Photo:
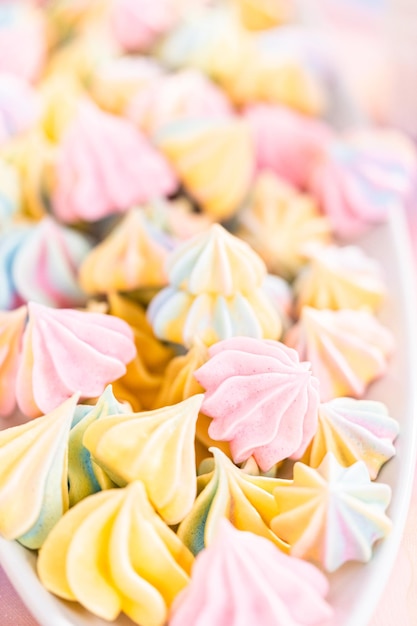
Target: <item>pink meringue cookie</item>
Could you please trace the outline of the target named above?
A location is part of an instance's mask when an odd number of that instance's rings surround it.
[[[38,78],[42,70],[46,57],[46,34],[45,21],[41,12],[33,7],[27,2],[17,2],[13,0],[1,0],[0,5],[0,72],[7,72],[32,82]]]
[[[309,178],[312,166],[319,157],[332,138],[332,131],[324,122],[302,115],[288,108],[264,104],[256,104],[246,108],[244,114],[251,127],[255,144],[256,161],[258,170],[270,170],[291,183],[297,187],[304,188]]]
[[[6,140],[29,129],[37,120],[39,113],[39,102],[36,94],[34,90],[28,82],[18,76],[0,71],[0,145]]]
[[[303,455],[317,428],[319,399],[318,380],[312,375],[309,362],[300,362],[295,350],[289,349],[280,342],[242,337],[236,337],[213,345],[209,350],[209,360],[193,374],[206,391],[201,412],[213,418],[208,433],[213,440],[228,441],[234,462],[240,463],[253,456],[262,471],[267,471],[276,463],[290,456],[298,459]]]
[[[232,115],[232,107],[224,93],[202,73],[193,69],[188,69],[173,74],[169,74],[151,82],[133,98],[127,110],[127,115],[131,121],[148,132],[154,133],[165,124],[181,118],[200,117],[218,117],[224,115]]]
[[[156,40],[173,26],[177,17],[174,2],[170,0],[111,0],[110,22],[115,39],[122,48],[128,52],[146,51]]]
[[[330,218],[334,232],[339,236],[353,238],[358,236],[372,225],[385,220],[390,209],[401,208],[412,193],[417,180],[417,161],[415,148],[408,139],[395,131],[386,130],[382,131],[366,130],[348,133],[346,136],[327,144],[320,158],[315,160],[309,177],[308,186],[309,190],[318,200],[324,213]]]
[[[112,316],[69,309],[55,310],[32,302],[28,304],[29,321],[24,334],[22,352],[17,376],[16,393],[18,405],[22,412],[32,418],[52,410],[76,391],[84,398],[93,398],[101,395],[106,385],[122,376],[126,371],[126,365],[134,358],[136,350],[131,329],[124,321]]]
[[[136,203],[144,203],[155,197],[167,195],[173,192],[177,186],[176,177],[164,157],[155,150],[140,132],[128,121],[101,111],[92,101],[84,100],[79,105],[78,114],[66,130],[57,157],[57,181],[52,200],[53,210],[60,219],[66,222],[74,222],[78,220],[93,221],[117,212],[123,212]]]
[[[212,544],[198,555],[193,566],[191,582],[177,598],[171,610],[169,626],[197,625],[202,626],[252,626],[257,623],[266,626],[321,626],[332,616],[332,609],[324,599],[328,591],[328,583],[324,575],[314,566],[301,560],[284,554],[269,540],[249,532],[237,530],[226,520],[222,520],[216,537]]]
[[[13,411],[16,404],[14,390],[19,360],[20,348],[28,309],[24,306],[11,312],[0,311],[0,416],[9,416]]]

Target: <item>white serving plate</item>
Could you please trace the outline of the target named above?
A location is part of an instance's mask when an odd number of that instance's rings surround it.
[[[394,332],[397,343],[396,352],[391,361],[388,375],[371,387],[367,397],[386,402],[392,416],[400,422],[400,435],[396,441],[397,455],[382,470],[378,480],[389,484],[392,489],[392,499],[388,512],[393,522],[393,529],[389,537],[376,547],[373,558],[369,564],[347,564],[330,577],[331,587],[329,600],[335,611],[334,620],[324,626],[367,626],[379,601],[393,566],[404,528],[410,499],[416,457],[417,431],[417,388],[413,379],[417,371],[417,345],[415,328],[417,317],[413,263],[405,219],[402,213],[393,212],[386,223],[375,228],[358,242],[366,252],[378,260],[382,265],[387,282],[389,296],[379,319]],[[41,626],[106,626],[108,623],[88,613],[77,604],[59,600],[45,590],[36,578],[36,556],[18,544],[0,539],[0,562],[20,596]],[[116,626],[131,626],[132,622],[123,615],[115,622]],[[0,420],[0,428],[10,425],[10,420]]]

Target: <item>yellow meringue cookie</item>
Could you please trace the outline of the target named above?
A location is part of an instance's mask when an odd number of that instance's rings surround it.
[[[53,527],[68,508],[68,489],[67,476],[68,454],[68,438],[78,397],[74,395],[48,414],[21,425],[0,431],[0,534],[7,539],[16,539],[25,546],[35,550],[40,547]]]
[[[289,279],[293,278],[308,259],[307,254],[316,248],[331,243],[331,229],[328,219],[321,215],[315,201],[307,195],[299,192],[288,183],[271,172],[262,172],[256,179],[251,197],[245,208],[239,217],[239,225],[237,234],[250,244],[265,262],[269,271]]]
[[[224,220],[233,217],[248,193],[254,169],[253,148],[249,127],[243,119],[226,116],[216,118],[176,120],[160,129],[156,135],[156,143],[171,163],[188,192],[201,206],[205,212],[219,220]]]
[[[128,402],[134,411],[145,410],[154,408],[155,396],[162,383],[164,370],[174,355],[172,349],[162,343],[156,338],[150,325],[146,318],[146,314],[142,307],[122,296],[114,293],[108,296],[109,302],[109,314],[116,316],[128,323],[133,331],[135,346],[137,350],[136,356],[127,366],[127,370],[125,375],[113,383],[114,392],[117,398]]]
[[[62,74],[53,74],[42,83],[39,90],[41,101],[41,129],[50,142],[58,144],[64,133],[68,125],[76,115],[79,102],[83,94],[82,86],[79,80],[74,76]]]
[[[192,507],[196,493],[196,479],[194,446],[195,426],[202,401],[203,395],[199,394],[175,405],[148,412],[105,417],[92,423],[84,433],[83,444],[90,452],[95,462],[99,464],[117,484],[122,485],[140,479],[145,484],[150,500],[158,512],[168,524],[173,525],[182,520]]]
[[[215,535],[220,519],[227,518],[238,530],[247,530],[269,539],[284,551],[288,548],[271,530],[269,526],[270,522],[279,512],[273,493],[278,486],[286,485],[289,481],[261,476],[253,476],[235,466],[230,459],[217,448],[213,447],[209,450],[214,455],[215,467],[213,471],[198,477],[198,488],[199,494],[190,512],[181,523],[178,529],[178,536],[195,555],[211,543]]]
[[[167,284],[167,278],[164,266],[169,253],[173,246],[172,241],[154,226],[141,208],[133,208],[124,216],[122,220],[101,243],[92,250],[85,259],[80,268],[79,277],[81,287],[88,294],[110,293],[116,291],[130,291],[141,288],[159,288]]]
[[[115,620],[122,611],[140,626],[162,626],[166,623],[168,610],[176,596],[188,583],[193,557],[170,528],[166,525],[154,511],[148,500],[143,484],[137,481],[123,489],[109,490],[92,495],[79,503],[67,513],[49,536],[39,554],[37,569],[42,583],[49,591],[67,600],[77,601],[98,617],[110,621]]]
[[[294,284],[294,292],[296,300],[296,307],[298,314],[304,305],[319,309],[366,309],[376,312],[382,303],[386,294],[386,288],[379,265],[375,260],[367,256],[360,247],[352,245],[343,247],[332,245],[311,252],[309,264],[300,272]]]
[[[247,29],[254,30],[262,30],[274,27],[286,22],[293,16],[293,9],[292,2],[287,0],[237,0],[237,5],[242,22]]]
[[[0,311],[0,416],[9,416],[13,411],[16,404],[14,388],[18,367],[20,348],[27,316],[27,309],[25,305],[13,311]]]

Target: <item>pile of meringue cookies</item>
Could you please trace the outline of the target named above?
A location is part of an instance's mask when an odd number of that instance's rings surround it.
[[[396,340],[377,317],[388,293],[380,267],[354,241],[405,203],[416,178],[416,155],[408,140],[394,131],[366,128],[339,131],[327,121],[333,102],[327,64],[311,51],[291,1],[253,0],[37,0],[4,0],[0,4],[0,412],[0,535],[38,552],[38,576],[48,590],[66,600],[75,601],[104,620],[116,620],[122,611],[138,625],[321,626],[332,616],[326,575],[349,561],[369,562],[374,545],[389,533],[390,487],[376,480],[381,466],[394,455],[398,424],[383,403],[364,399],[370,383],[385,375]],[[8,416],[20,424],[7,428]]]

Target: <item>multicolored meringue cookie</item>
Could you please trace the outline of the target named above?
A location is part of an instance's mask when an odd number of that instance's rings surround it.
[[[222,519],[227,518],[238,530],[247,530],[268,539],[277,545],[282,550],[287,551],[287,546],[270,530],[270,523],[279,511],[273,493],[274,489],[288,481],[262,476],[253,476],[235,466],[229,458],[216,447],[209,449],[214,456],[215,464],[214,470],[198,477],[198,495],[190,512],[181,523],[178,529],[178,536],[195,556],[214,541]]]
[[[95,615],[109,621],[114,620],[123,612],[140,626],[162,626],[166,623],[168,610],[178,593],[188,584],[193,557],[174,533],[153,510],[142,483],[136,481],[124,489],[107,490],[90,496],[71,509],[54,528],[39,553],[37,568],[41,581],[48,590],[63,599],[77,601]]]
[[[299,322],[288,331],[284,338],[284,342],[298,351],[301,359],[310,361],[313,373],[319,379],[320,385],[320,398],[324,402],[336,397],[351,396],[357,398],[363,397],[368,386],[371,382],[384,375],[387,369],[388,360],[394,350],[394,340],[390,331],[379,322],[375,316],[367,311],[346,309],[335,311],[326,309],[318,310],[304,306]]]
[[[28,229],[13,257],[11,272],[14,284],[14,288],[22,301],[33,301],[50,306],[60,307],[81,306],[86,302],[86,295],[79,286],[77,276],[80,265],[91,249],[91,244],[87,238],[81,234],[57,223],[53,218],[48,216]]]
[[[264,104],[255,104],[246,108],[244,115],[251,128],[255,147],[256,163],[258,170],[270,170],[283,179],[301,189],[305,189],[315,163],[321,156],[326,147],[333,139],[333,132],[324,122],[307,117],[288,108]]]
[[[127,115],[133,123],[152,135],[158,132],[161,128],[175,120],[186,118],[213,118],[232,115],[232,108],[225,94],[203,74],[196,70],[190,69],[162,76],[158,79],[148,83],[132,100],[127,108]]]
[[[10,415],[14,410],[16,403],[14,389],[17,374],[21,344],[27,315],[27,308],[23,306],[16,310],[8,312],[0,310],[0,416],[5,417]]]
[[[174,121],[160,128],[155,138],[156,143],[172,165],[184,186],[205,212],[219,220],[228,219],[235,214],[248,193],[254,170],[253,149],[249,127],[244,120],[234,117],[221,116],[209,118],[186,118]]]
[[[13,265],[17,254],[23,243],[28,235],[30,228],[29,224],[25,223],[17,224],[11,223],[5,225],[4,230],[0,232],[0,310],[6,310],[15,308],[23,303],[18,294],[12,272]]]
[[[319,626],[329,619],[333,612],[329,604],[324,599],[328,592],[329,585],[324,575],[312,565],[283,553],[269,541],[252,533],[237,530],[225,519],[220,521],[217,534],[212,543],[198,555],[193,566],[190,584],[179,596],[173,606],[169,622],[170,626],[183,626],[189,624],[228,626],[252,626],[257,623],[267,626]],[[216,593],[210,593],[210,589],[216,589]]]
[[[140,208],[132,208],[121,221],[100,244],[95,247],[85,259],[80,268],[79,278],[81,286],[85,292],[91,294],[110,293],[116,291],[130,291],[142,288],[159,288],[165,286],[168,281],[165,269],[165,264],[169,254],[175,248],[175,242],[148,219],[145,210]]]
[[[37,549],[42,545],[52,528],[62,516],[68,508],[67,459],[68,437],[78,396],[74,395],[45,416],[21,425],[0,431],[0,534],[7,539],[16,539],[28,548]]]
[[[20,211],[22,202],[21,193],[20,180],[18,172],[16,168],[4,160],[0,156],[0,233],[1,233],[10,220]]]
[[[358,400],[351,398],[336,398],[326,403],[322,403],[319,408],[318,427],[302,461],[312,467],[318,467],[328,452],[332,452],[339,463],[344,467],[348,467],[359,461],[365,462],[372,481],[376,478],[383,464],[395,455],[395,447],[393,443],[399,432],[399,425],[397,421],[390,417],[386,406],[381,402],[366,400]]]
[[[294,479],[287,484],[276,488],[274,494],[280,513],[271,521],[271,528],[279,537],[290,544],[290,553],[294,556],[310,560],[322,566],[327,572],[332,572],[348,561],[368,562],[372,556],[372,547],[374,543],[388,534],[392,525],[385,512],[391,498],[391,488],[386,484],[371,482],[365,462],[360,461],[347,468],[341,466],[330,451],[316,470],[299,462],[294,465]]]
[[[282,322],[284,332],[293,324],[292,316],[293,312],[293,294],[292,289],[289,283],[281,277],[274,274],[267,274],[262,286],[264,290],[270,299]]]
[[[352,245],[344,247],[333,245],[310,251],[308,264],[298,275],[293,286],[296,303],[296,309],[299,313],[304,305],[319,309],[365,309],[375,312],[379,309],[386,295],[386,288],[380,265],[365,253],[359,246]]]
[[[320,214],[315,201],[308,195],[299,193],[296,189],[270,171],[260,172],[254,183],[250,198],[243,211],[239,214],[237,235],[247,241],[265,262],[269,271],[289,279],[294,278],[303,265],[307,262],[309,253],[331,242],[331,233],[330,222]]]
[[[37,80],[42,70],[46,56],[46,39],[45,22],[41,11],[32,6],[31,3],[19,2],[12,0],[3,0],[0,4],[0,71],[14,74],[28,81],[33,81]]]
[[[165,345],[156,338],[150,325],[146,318],[146,312],[141,306],[117,294],[113,293],[108,296],[109,302],[109,313],[125,321],[131,328],[137,353],[133,360],[127,364],[126,374],[114,382],[113,387],[117,398],[128,402],[134,411],[147,410],[155,408],[155,396],[162,384],[164,372],[174,354],[171,348]],[[166,403],[167,404],[175,404],[186,397]]]
[[[135,203],[143,203],[156,196],[169,194],[175,190],[177,181],[170,167],[166,161],[128,121],[101,111],[96,105],[86,100],[80,104],[77,116],[66,130],[58,152],[56,168],[56,187],[53,194],[52,203],[53,210],[57,217],[65,222],[75,222],[79,220],[92,221],[126,210]]]
[[[240,335],[258,337],[276,338],[280,336],[282,326],[278,314],[262,287],[266,269],[262,261],[247,244],[230,234],[220,224],[213,224],[210,229],[182,244],[169,257],[167,267],[170,286],[162,290],[152,301],[148,310],[148,318],[151,322],[155,333],[159,338],[189,346],[193,343],[195,337],[199,336],[208,346],[222,339]]]
[[[112,0],[110,12],[110,22],[113,34],[116,40],[124,50],[130,53],[135,52],[145,52],[164,34],[174,25],[178,17],[174,0],[160,0],[156,2],[149,2],[149,0]]]
[[[384,221],[392,208],[401,208],[411,194],[417,173],[417,161],[415,148],[406,137],[394,131],[376,131],[371,130],[353,132],[326,144],[320,158],[316,160],[311,169],[308,184],[309,190],[317,199],[322,209],[331,221],[334,232],[344,238],[357,236],[374,224]]]
[[[32,302],[28,304],[29,321],[24,334],[23,343],[16,384],[16,395],[19,408],[26,416],[35,417],[53,409],[76,391],[84,398],[93,398],[100,395],[107,384],[123,375],[126,371],[126,366],[134,357],[136,352],[131,329],[125,322],[112,316],[69,309],[56,310]]]
[[[101,490],[117,487],[103,470],[92,460],[89,452],[83,444],[83,437],[86,430],[93,422],[104,417],[125,414],[129,408],[117,401],[113,394],[111,385],[109,385],[97,401],[95,406],[80,405],[76,410],[69,436],[68,447],[68,472],[69,506],[71,507],[84,498]]]
[[[234,462],[241,463],[253,456],[262,471],[268,471],[276,463],[288,457],[301,458],[317,429],[319,397],[318,381],[311,373],[310,364],[299,360],[297,352],[278,342],[241,337],[236,337],[209,347],[209,360],[195,372],[194,377],[206,389],[201,411],[213,419],[208,432],[214,440],[228,441]]]
[[[0,145],[9,138],[25,131],[35,124],[39,113],[39,103],[34,89],[24,80],[15,75],[6,73],[0,72]]]
[[[146,412],[105,417],[91,424],[87,429],[83,438],[83,444],[90,452],[95,462],[120,486],[139,479],[144,483],[150,500],[161,517],[170,525],[178,524],[189,512],[194,502],[196,494],[196,478],[194,445],[195,427],[203,396],[199,394],[191,397],[178,404]],[[167,471],[160,471],[164,467]]]

